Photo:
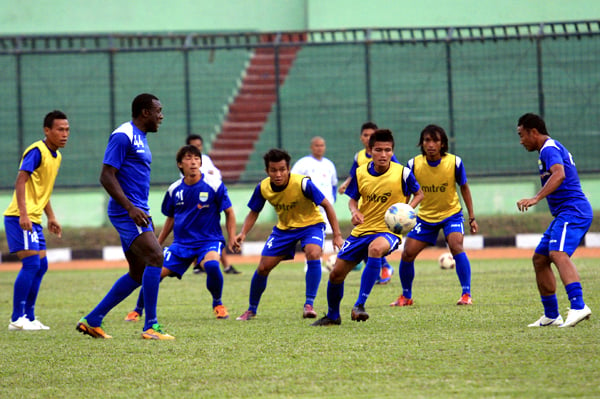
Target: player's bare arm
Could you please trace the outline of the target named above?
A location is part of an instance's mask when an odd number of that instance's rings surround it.
[[[52,233],[56,235],[60,238],[62,237],[62,228],[56,218],[50,201],[49,200],[44,209],[44,211],[47,217],[47,224],[48,230]]]
[[[158,243],[162,246],[172,231],[174,226],[174,218],[172,217],[167,217],[167,218],[163,227],[158,237]]]
[[[416,208],[423,199],[424,198],[424,194],[421,188],[419,188],[419,190],[415,193],[409,203],[409,204],[413,209],[417,209]]]
[[[473,204],[472,197],[468,183],[463,184],[465,185],[460,186],[461,194],[466,207],[468,212],[470,232],[474,234],[478,232],[478,225],[476,221],[474,212],[473,208]]]
[[[344,241],[341,232],[335,211],[332,204],[325,198],[320,204],[324,209],[333,232],[333,237],[332,242],[333,246],[339,250],[342,246]]]
[[[241,245],[244,241],[248,232],[250,231],[255,224],[257,219],[258,219],[259,213],[251,210],[248,214],[245,219],[240,233],[235,236],[235,240],[234,249],[237,253],[241,249]]]
[[[550,167],[551,174],[549,178],[546,183],[534,197],[530,198],[525,198],[518,201],[517,204],[519,211],[524,212],[528,210],[528,208],[535,205],[557,189],[561,185],[565,178],[564,166],[561,164],[555,164]]]
[[[100,182],[111,197],[127,211],[130,218],[139,226],[143,227],[148,226],[149,220],[149,216],[142,210],[134,206],[125,195],[116,176],[118,169],[112,166],[103,163],[103,166],[100,178]]]
[[[344,194],[346,190],[352,179],[352,177],[350,176],[346,178],[346,179],[338,188],[338,193],[340,194]]]
[[[235,232],[236,222],[235,214],[232,206],[224,210],[226,221],[225,225],[228,235],[228,245],[227,247],[229,251],[235,252],[239,252],[239,247],[236,247],[236,230]]]
[[[15,183],[15,193],[18,207],[19,211],[19,223],[21,228],[26,231],[32,231],[32,223],[28,216],[26,205],[26,183],[31,175],[28,172],[20,170],[17,175]]]

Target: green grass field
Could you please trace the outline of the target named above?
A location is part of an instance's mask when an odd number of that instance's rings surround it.
[[[365,323],[350,322],[349,312],[357,296],[360,273],[349,274],[342,304],[343,325],[332,327],[309,327],[310,321],[301,319],[304,290],[303,265],[283,262],[271,275],[256,319],[243,323],[234,319],[246,309],[249,283],[255,265],[239,265],[244,274],[237,276],[225,275],[224,300],[232,315],[229,320],[214,320],[204,275],[186,274],[181,282],[171,278],[162,284],[159,301],[159,319],[176,341],[145,341],[140,338],[142,325],[121,321],[133,307],[137,293],[117,307],[105,318],[105,327],[113,340],[96,340],[75,331],[76,321],[94,307],[123,270],[77,271],[50,271],[44,280],[37,307],[38,318],[53,328],[45,332],[10,332],[6,329],[10,315],[15,272],[0,272],[0,301],[5,322],[0,331],[0,397],[44,398],[75,397],[148,398],[216,397],[251,398],[359,398],[528,398],[543,397],[596,398],[600,396],[600,337],[597,318],[600,311],[600,272],[597,259],[576,259],[582,277],[586,302],[596,314],[575,328],[526,328],[543,313],[529,260],[519,260],[472,261],[474,306],[460,307],[454,305],[460,294],[455,271],[441,271],[434,262],[418,261],[414,291],[415,305],[410,308],[391,308],[387,305],[401,292],[397,273],[390,285],[375,287],[366,307],[372,317]],[[326,311],[326,278],[324,274],[315,308],[321,313]],[[558,291],[561,312],[565,317],[568,303],[562,285]]]

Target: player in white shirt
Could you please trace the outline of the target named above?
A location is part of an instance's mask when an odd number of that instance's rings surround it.
[[[203,139],[200,135],[194,134],[187,135],[186,144],[194,146],[200,150],[202,163],[200,170],[203,175],[212,175],[222,181],[222,176],[220,171],[214,164],[209,156],[204,153],[203,148]],[[221,261],[225,274],[241,274],[241,272],[234,268],[227,259],[226,251],[222,251],[221,256]],[[204,271],[202,267],[198,263],[194,268],[194,273],[203,273]]]

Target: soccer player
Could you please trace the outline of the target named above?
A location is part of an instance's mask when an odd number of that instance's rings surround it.
[[[372,134],[369,140],[369,145],[372,161],[358,168],[346,191],[350,197],[349,204],[354,228],[338,254],[334,268],[330,274],[327,290],[328,310],[326,315],[311,325],[316,326],[341,325],[340,305],[344,292],[344,281],[347,275],[357,263],[367,257],[367,261],[361,277],[360,291],[351,313],[351,320],[356,321],[366,321],[369,317],[364,306],[380,272],[383,257],[398,248],[402,238],[388,230],[385,224],[384,215],[389,206],[398,202],[406,202],[406,198],[412,196],[409,204],[415,208],[423,198],[423,193],[411,170],[391,161],[394,147],[394,140],[391,130],[381,129]]]
[[[126,298],[141,285],[143,289],[146,314],[142,335],[142,339],[173,340],[174,337],[164,332],[162,326],[158,323],[156,309],[163,257],[162,249],[154,233],[154,228],[149,211],[148,200],[152,157],[146,135],[151,132],[157,132],[163,119],[162,104],[155,95],[144,93],[135,97],[132,103],[132,120],[124,123],[113,131],[109,138],[104,157],[100,181],[110,196],[108,207],[108,217],[120,236],[122,247],[129,266],[129,272],[118,279],[106,295],[92,311],[80,319],[76,327],[78,331],[96,338],[113,338],[103,330],[102,323],[108,312]]]
[[[344,194],[354,175],[357,168],[371,161],[372,157],[369,147],[369,142],[370,136],[379,128],[374,122],[365,122],[361,127],[360,138],[362,145],[363,143],[364,148],[355,154],[353,163],[349,172],[349,175],[346,179],[340,186],[338,190],[340,194]],[[383,264],[380,277],[376,280],[376,284],[386,284],[390,282],[394,272],[394,270],[385,257],[383,259]],[[396,163],[400,163],[394,154],[391,161]],[[356,270],[361,270],[359,265]]]
[[[325,225],[323,217],[316,206],[322,205],[333,230],[333,247],[339,249],[343,241],[334,208],[309,177],[290,173],[290,156],[286,151],[271,148],[263,157],[268,177],[261,181],[256,187],[248,204],[250,210],[244,221],[241,231],[236,237],[236,248],[240,248],[248,233],[254,225],[267,200],[274,208],[278,217],[278,223],[273,229],[264,246],[258,266],[252,278],[249,299],[249,309],[236,319],[239,320],[250,320],[256,316],[260,298],[266,288],[268,275],[281,261],[294,258],[296,244],[299,240],[307,260],[306,285],[306,298],[303,311],[303,318],[317,318],[313,307],[321,278],[321,259]]]
[[[421,150],[421,154],[409,160],[408,165],[424,191],[424,198],[419,207],[416,226],[407,235],[399,268],[399,274],[403,293],[389,306],[413,306],[412,285],[415,276],[414,262],[419,253],[429,245],[435,245],[439,231],[443,230],[446,241],[456,263],[456,272],[462,288],[462,294],[456,305],[471,305],[471,270],[469,260],[463,248],[464,234],[464,223],[462,209],[456,188],[457,183],[468,211],[470,232],[475,234],[478,230],[473,208],[471,192],[467,182],[466,172],[461,158],[448,152],[448,139],[444,129],[436,125],[428,125],[421,132],[418,146]]]
[[[12,317],[8,327],[9,331],[38,330],[50,329],[35,317],[35,305],[42,280],[48,269],[48,261],[46,255],[46,243],[42,226],[42,212],[46,213],[48,230],[60,238],[62,229],[56,218],[51,205],[50,199],[61,162],[62,156],[58,149],[66,145],[70,132],[70,127],[67,117],[63,112],[56,110],[46,114],[43,123],[45,139],[34,142],[24,151],[18,171],[12,200],[4,214],[5,231],[10,252],[16,254],[22,265],[14,284]]]
[[[186,144],[195,146],[202,153],[201,166],[200,170],[203,176],[211,175],[220,180],[222,180],[221,172],[214,164],[209,156],[203,152],[203,139],[200,135],[194,134],[190,134],[186,139]],[[222,251],[220,259],[226,274],[241,274],[242,272],[235,269],[233,265],[230,264],[227,258],[226,251]],[[199,261],[194,268],[194,273],[198,274],[206,272]]]
[[[580,277],[571,257],[590,227],[593,219],[592,207],[582,190],[576,167],[571,154],[561,143],[549,136],[544,120],[538,115],[527,113],[519,118],[517,127],[520,143],[528,152],[539,151],[538,164],[542,187],[533,198],[522,198],[516,203],[519,211],[524,212],[546,198],[551,213],[554,218],[544,233],[532,257],[538,287],[545,315],[528,327],[542,327],[546,326],[573,327],[582,321],[590,318],[591,310],[584,302]],[[564,322],[560,314],[556,294],[556,279],[551,267],[551,263],[555,264],[570,302],[570,309]]]
[[[167,218],[158,238],[159,245],[163,245],[170,232],[174,231],[174,239],[172,244],[164,250],[164,261],[160,279],[168,276],[181,278],[195,258],[199,259],[207,274],[206,286],[212,297],[212,310],[218,319],[227,319],[229,314],[221,299],[223,288],[223,277],[219,265],[219,258],[225,244],[220,225],[220,214],[224,211],[226,218],[226,226],[229,237],[229,250],[233,248],[236,224],[234,211],[225,186],[216,176],[201,173],[202,154],[198,148],[192,145],[186,145],[179,150],[176,156],[177,165],[184,177],[173,183],[165,194],[162,205],[162,212]],[[138,321],[143,312],[143,289],[141,289],[136,308],[126,316],[125,321]]]

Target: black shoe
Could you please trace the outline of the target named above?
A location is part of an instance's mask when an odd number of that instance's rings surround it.
[[[333,320],[329,318],[326,315],[324,316],[313,323],[312,322],[311,326],[324,326],[341,325],[341,318],[336,318],[338,319]]]
[[[231,265],[223,271],[227,274],[241,274],[242,272],[235,269],[233,265]]]
[[[205,273],[205,271],[203,267],[199,264],[196,264],[193,270],[194,275],[195,274],[198,274]]]
[[[361,305],[363,304],[353,307],[351,314],[351,319],[354,321],[365,321],[369,318],[369,314],[365,311],[364,305]]]

